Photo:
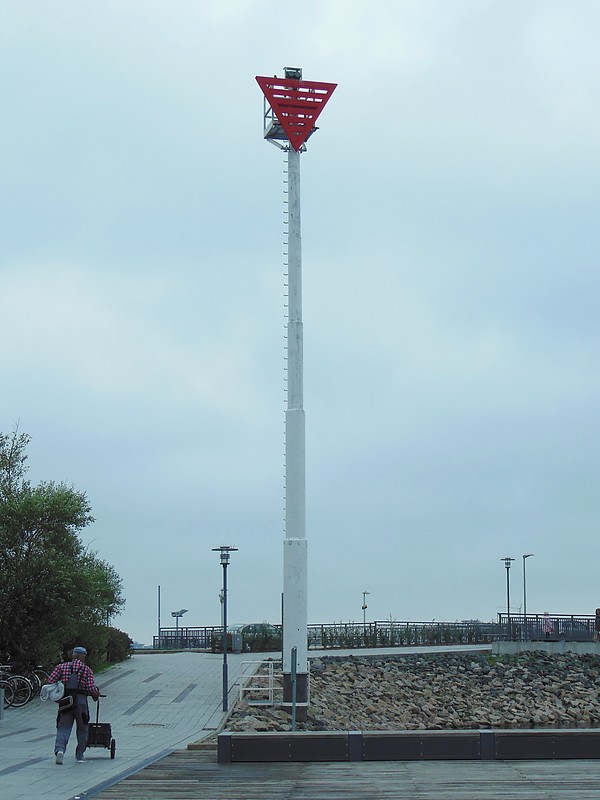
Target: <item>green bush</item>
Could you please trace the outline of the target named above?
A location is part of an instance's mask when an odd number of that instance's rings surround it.
[[[108,629],[108,634],[106,648],[106,661],[111,664],[123,661],[131,655],[133,647],[133,641],[128,634],[118,629],[112,627]]]
[[[264,625],[255,625],[251,626],[252,630],[248,632],[243,632],[243,649],[252,652],[268,652],[281,650],[282,644],[282,639],[280,631],[265,623]]]

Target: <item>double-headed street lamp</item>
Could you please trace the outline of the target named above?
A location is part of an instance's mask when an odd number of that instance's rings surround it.
[[[523,612],[524,616],[525,628],[527,631],[527,605],[526,582],[526,559],[533,556],[533,553],[522,554],[523,564]]]
[[[220,553],[220,562],[223,568],[222,607],[223,637],[222,641],[223,651],[223,711],[228,711],[228,674],[227,651],[227,568],[229,564],[231,552],[238,551],[237,547],[226,545],[222,545],[211,549]]]
[[[511,564],[515,559],[511,557],[504,557],[500,559],[504,562],[506,568],[507,602],[507,611],[508,633],[509,639],[512,640],[512,634],[510,612],[510,582],[509,575]]]
[[[182,609],[180,610],[171,612],[172,617],[176,618],[176,647],[180,647],[179,636],[179,620],[186,612],[187,614],[188,609]]]

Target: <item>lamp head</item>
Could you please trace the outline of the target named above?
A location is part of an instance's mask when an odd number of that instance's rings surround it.
[[[236,547],[228,545],[220,545],[222,546],[212,548],[212,550],[220,553],[220,562],[223,566],[227,566],[230,561],[230,553],[239,550]]]

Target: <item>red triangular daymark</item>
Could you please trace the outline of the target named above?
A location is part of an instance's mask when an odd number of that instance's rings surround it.
[[[299,150],[310,134],[318,117],[338,84],[291,79],[287,78],[272,78],[256,76],[257,81],[274,113],[295,150]]]

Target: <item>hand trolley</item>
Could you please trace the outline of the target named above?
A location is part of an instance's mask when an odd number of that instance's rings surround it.
[[[114,759],[116,751],[116,741],[112,736],[111,726],[110,723],[99,723],[99,711],[100,703],[99,698],[96,702],[96,722],[88,724],[88,747],[102,747],[110,750],[110,758]],[[99,695],[104,697],[107,695]]]

